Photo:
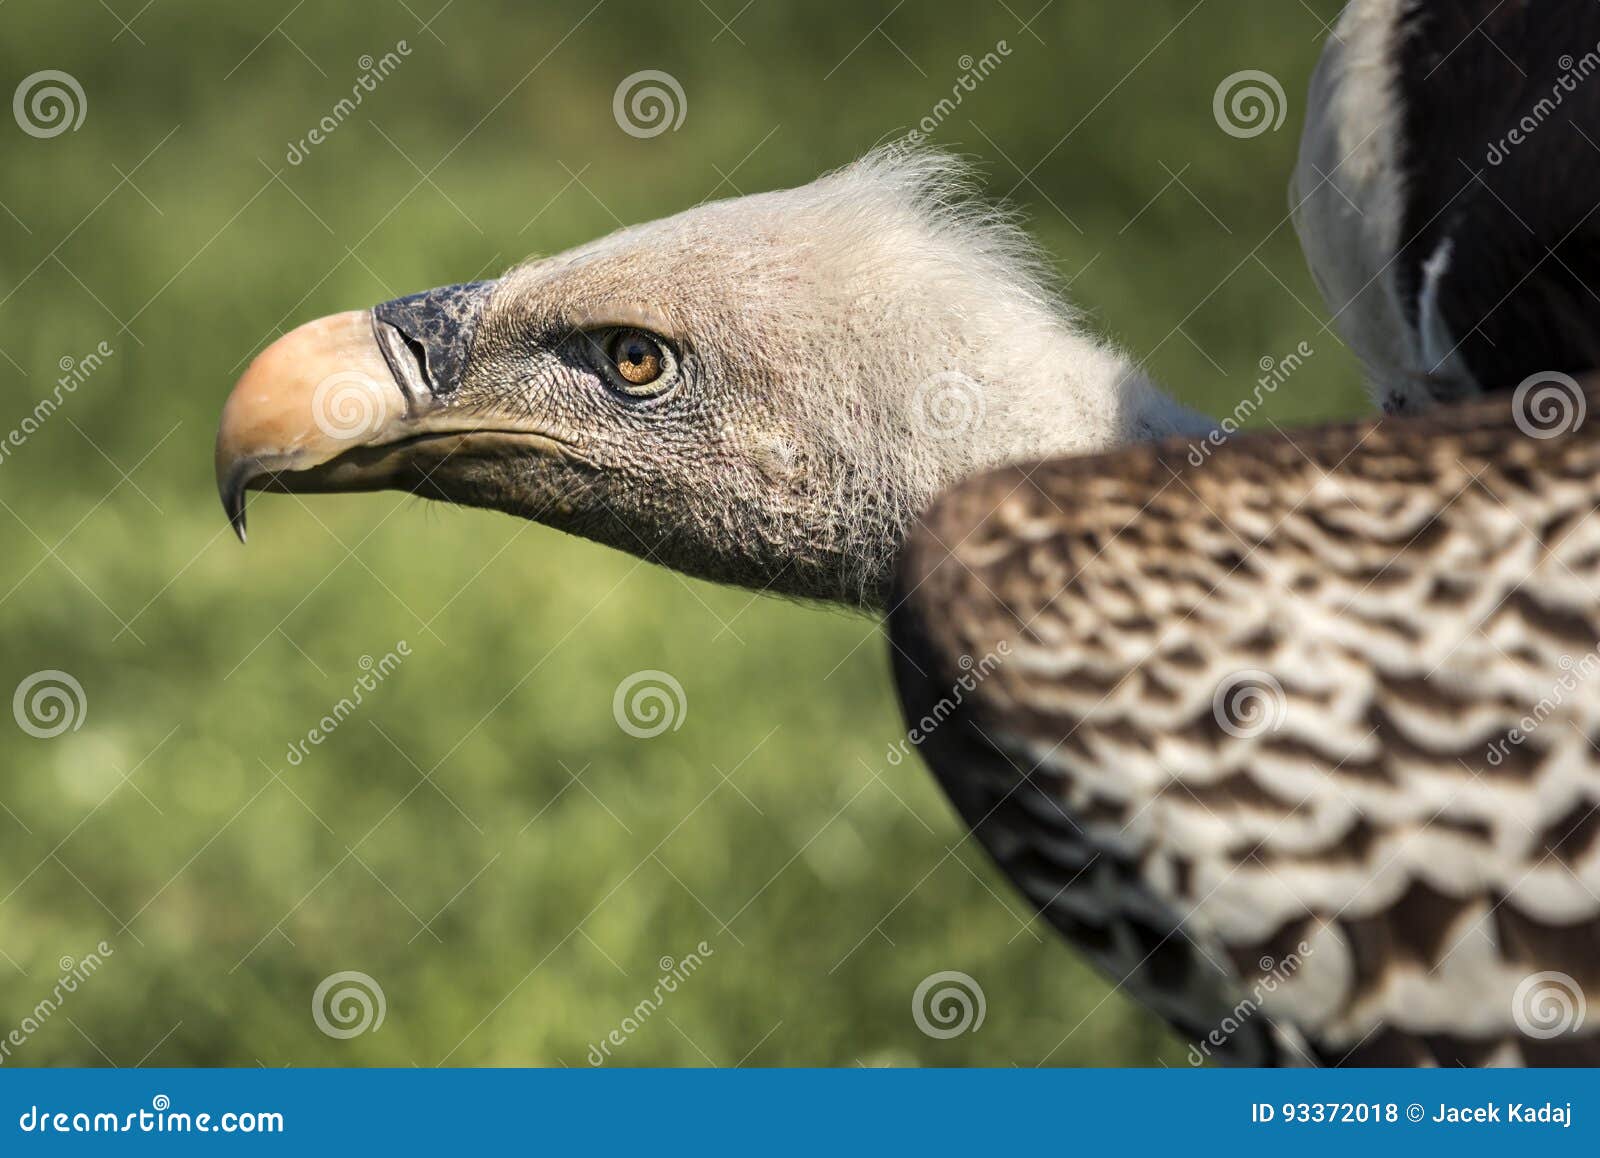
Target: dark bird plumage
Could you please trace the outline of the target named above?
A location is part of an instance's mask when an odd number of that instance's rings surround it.
[[[1290,198],[1309,261],[1342,333],[1366,364],[1378,402],[1399,413],[1516,385],[1537,374],[1581,375],[1600,366],[1600,342],[1591,323],[1600,307],[1600,82],[1600,7],[1588,0],[1352,0],[1330,40],[1308,97],[1307,125]]]

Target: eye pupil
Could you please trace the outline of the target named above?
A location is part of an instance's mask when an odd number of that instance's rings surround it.
[[[618,373],[627,383],[636,386],[648,385],[658,379],[663,371],[664,356],[660,346],[654,339],[637,331],[625,331],[617,336],[612,342],[611,357]]]

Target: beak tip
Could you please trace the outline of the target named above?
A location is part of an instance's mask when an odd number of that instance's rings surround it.
[[[219,477],[218,483],[219,497],[231,527],[242,545],[247,541],[246,520],[246,490],[253,473],[248,463],[239,463]]]

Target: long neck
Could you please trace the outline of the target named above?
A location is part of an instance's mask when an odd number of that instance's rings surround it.
[[[1025,460],[1099,453],[1135,443],[1180,436],[1202,436],[1215,429],[1215,421],[1178,403],[1122,352],[1087,335],[1057,329],[1034,356],[1035,364],[1062,367],[1058,375],[1041,375],[1036,371],[1024,380],[1034,385],[1005,394],[975,433],[972,462],[962,473]]]
[[[1099,453],[1135,443],[1171,437],[1202,437],[1217,428],[1214,421],[1177,403],[1122,353],[1085,335],[1058,328],[1033,350],[1031,365],[1014,367],[1011,390],[986,394],[966,427],[941,432],[899,456],[898,469],[888,472],[908,485],[886,485],[881,477],[858,476],[858,485],[840,506],[849,513],[848,529],[830,539],[839,551],[834,560],[849,559],[845,601],[869,610],[882,610],[900,547],[927,506],[943,491],[983,471],[1034,460]],[[1039,375],[1039,365],[1062,367],[1059,375]],[[1035,383],[1031,388],[1014,388],[1017,382]]]

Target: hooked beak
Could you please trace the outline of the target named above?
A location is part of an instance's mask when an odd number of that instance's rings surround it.
[[[246,492],[251,489],[293,492],[338,492],[389,489],[424,490],[435,470],[454,453],[491,451],[521,433],[501,423],[491,429],[492,416],[447,410],[445,401],[460,382],[481,308],[493,282],[437,289],[365,310],[336,314],[305,324],[280,338],[257,357],[233,389],[222,410],[215,450],[216,479],[222,503],[236,534],[244,542]]]

